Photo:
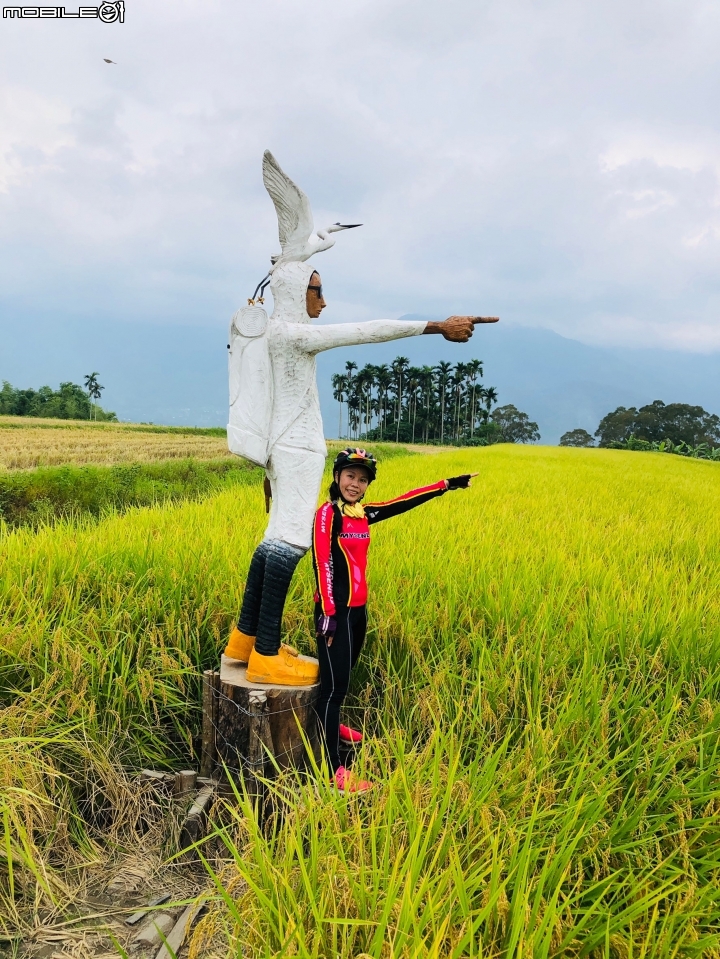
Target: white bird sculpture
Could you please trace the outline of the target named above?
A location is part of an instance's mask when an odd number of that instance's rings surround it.
[[[336,243],[335,238],[330,235],[343,230],[359,227],[363,224],[347,224],[335,223],[326,228],[315,231],[310,203],[306,195],[283,171],[270,151],[266,150],[263,156],[263,182],[276,208],[281,253],[271,257],[272,265],[269,276],[279,264],[294,261],[305,261],[316,253],[329,249]]]

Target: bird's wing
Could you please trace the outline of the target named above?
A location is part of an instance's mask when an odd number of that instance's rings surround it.
[[[263,182],[274,204],[278,219],[278,232],[283,254],[302,249],[313,232],[313,219],[309,201],[306,195],[283,171],[270,151],[266,150],[263,156]]]

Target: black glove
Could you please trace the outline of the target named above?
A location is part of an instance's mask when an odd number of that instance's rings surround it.
[[[471,474],[464,474],[462,475],[446,479],[447,487],[448,490],[465,489],[469,486],[471,478]]]
[[[337,628],[337,623],[335,615],[326,615],[322,614],[317,617],[316,626],[316,636],[319,638],[324,638],[328,641],[328,645],[331,645],[333,639]]]

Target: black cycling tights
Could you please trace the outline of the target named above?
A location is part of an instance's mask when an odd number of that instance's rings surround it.
[[[320,695],[315,707],[321,727],[328,761],[334,773],[342,765],[339,753],[339,735],[340,711],[349,689],[351,671],[358,659],[365,639],[367,624],[366,606],[353,607],[339,607],[336,611],[337,630],[330,646],[324,637],[317,638],[321,688]],[[315,605],[315,624],[322,613],[322,609],[319,603]]]

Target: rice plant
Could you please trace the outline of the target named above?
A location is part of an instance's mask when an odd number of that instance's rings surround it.
[[[381,461],[378,499],[444,476],[478,469],[475,485],[376,528],[371,553],[371,633],[354,684],[351,716],[366,729],[366,742],[355,766],[378,786],[360,802],[335,795],[321,773],[307,781],[287,775],[276,783],[278,818],[261,830],[240,802],[221,834],[229,858],[223,871],[207,867],[212,906],[195,933],[194,955],[301,956],[720,956],[718,726],[720,722],[720,476],[714,463],[615,451],[497,447]],[[66,897],[84,866],[103,852],[103,824],[116,820],[115,843],[129,826],[126,769],[191,762],[199,722],[198,671],[215,663],[239,604],[245,571],[265,520],[260,487],[236,485],[207,500],[134,511],[123,516],[0,533],[0,659],[5,709],[0,710],[0,773],[3,783],[0,846],[0,914],[25,922],[39,902]],[[287,639],[310,651],[310,567],[303,561],[286,610]]]

